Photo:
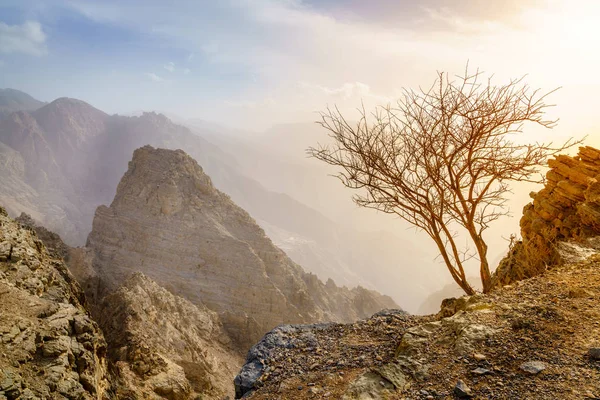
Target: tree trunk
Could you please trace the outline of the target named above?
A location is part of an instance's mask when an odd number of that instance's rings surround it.
[[[491,281],[491,275],[487,258],[487,251],[488,247],[481,236],[477,234],[474,227],[467,228],[476,246],[480,261],[480,276],[483,288],[483,293],[487,293],[491,290],[492,286]]]
[[[432,236],[437,245],[441,255],[451,275],[455,281],[463,290],[466,294],[470,296],[476,294],[475,290],[471,287],[467,280],[461,276],[457,274],[448,254],[439,236],[437,238]],[[459,265],[462,270],[462,266],[460,266],[460,261],[456,260],[457,264]],[[464,274],[464,269],[463,271],[463,276]]]

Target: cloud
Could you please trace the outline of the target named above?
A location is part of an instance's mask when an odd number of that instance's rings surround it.
[[[0,21],[0,53],[10,54],[13,53],[19,53],[36,56],[41,56],[47,54],[46,40],[46,36],[40,23],[36,21],[28,21],[20,25],[9,25]]]
[[[218,43],[213,41],[213,42],[206,43],[201,45],[200,47],[201,51],[207,55],[213,55],[219,52],[219,47]]]
[[[598,2],[593,0],[580,1],[575,8],[566,0],[508,0],[512,7],[506,7],[505,2],[429,0],[418,2],[381,0],[340,2],[338,9],[331,11],[332,3],[301,0],[224,0],[216,2],[181,2],[167,13],[162,0],[146,0],[142,9],[136,1],[116,0],[80,0],[65,2],[67,7],[97,22],[126,29],[142,38],[177,50],[183,55],[176,70],[185,74],[183,66],[200,70],[189,62],[201,58],[203,72],[192,77],[200,83],[220,82],[219,93],[193,94],[205,107],[189,106],[189,113],[204,112],[212,118],[258,129],[287,120],[299,120],[329,105],[343,103],[345,108],[353,110],[364,97],[366,104],[386,102],[404,87],[417,89],[431,85],[437,70],[461,74],[468,59],[471,66],[494,74],[500,82],[529,72],[528,82],[541,88],[574,85],[592,95],[600,85],[600,53],[589,50],[600,47],[600,37],[597,33]],[[554,100],[560,106],[572,104],[573,115],[583,113],[583,108],[558,97]],[[277,99],[277,114],[263,99]],[[184,99],[189,86],[177,88]],[[556,95],[564,97],[568,89]],[[222,99],[236,100],[227,104]],[[231,107],[236,107],[234,119]],[[173,59],[170,52],[165,59]],[[214,20],[227,22],[215,24]]]
[[[234,108],[251,109],[262,108],[267,109],[277,105],[276,101],[273,98],[269,97],[259,101],[254,101],[250,100],[248,101],[241,100],[243,101],[235,100],[225,100],[224,103],[227,107]]]
[[[170,62],[165,65],[164,64],[164,69],[170,72],[173,72],[175,69],[175,64],[172,62]]]
[[[338,87],[333,88],[305,82],[299,82],[299,86],[302,88],[313,90],[329,96],[340,98],[346,100],[356,97],[357,98],[369,98],[384,102],[389,102],[393,98],[373,93],[369,85],[361,82],[347,82]]]
[[[154,82],[160,82],[164,81],[164,79],[154,73],[145,73],[144,75]]]
[[[192,71],[188,68],[185,68],[183,71],[183,73],[187,75],[188,74]]]

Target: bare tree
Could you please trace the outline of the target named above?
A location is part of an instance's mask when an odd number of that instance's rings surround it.
[[[490,78],[482,82],[482,74],[479,70],[470,75],[467,68],[464,76],[451,81],[448,74],[441,72],[429,90],[406,90],[396,106],[379,107],[369,116],[362,106],[358,123],[350,123],[336,107],[323,112],[319,124],[328,130],[334,144],[307,149],[310,155],[331,165],[341,167],[338,177],[345,186],[360,190],[352,197],[358,205],[397,215],[428,234],[435,243],[445,264],[456,283],[469,295],[476,293],[465,276],[465,263],[471,258],[478,259],[483,292],[491,290],[491,274],[487,257],[488,247],[482,235],[492,222],[509,213],[506,204],[510,181],[542,182],[539,170],[549,157],[577,143],[571,139],[558,147],[549,143],[519,144],[510,137],[522,133],[524,122],[532,122],[546,128],[553,128],[558,120],[545,120],[546,97],[555,90],[545,93],[531,89],[521,77],[501,86],[493,86]],[[457,241],[462,232],[468,240],[467,248],[461,248]]]

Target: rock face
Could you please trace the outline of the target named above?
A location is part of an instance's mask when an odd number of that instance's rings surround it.
[[[221,399],[228,395],[233,396],[232,380],[242,361],[238,353],[234,351],[217,315],[204,307],[200,308],[181,298],[173,295],[142,274],[137,272],[115,292],[103,299],[99,319],[109,344],[109,358],[113,361],[119,381],[117,398],[129,398],[132,394],[145,399],[158,398],[179,399]]]
[[[59,259],[67,260],[71,249],[64,243],[59,235],[49,230],[35,222],[28,214],[22,213],[15,221],[26,227],[31,229],[35,232],[37,236],[44,244],[52,257]]]
[[[110,207],[100,206],[97,210],[87,245],[94,253],[93,266],[103,283],[98,289],[101,296],[114,290],[134,272],[142,272],[173,293],[219,313],[224,326],[231,338],[246,350],[270,329],[282,323],[298,323],[325,320],[350,321],[364,317],[384,308],[397,307],[390,298],[361,288],[351,290],[337,287],[331,280],[325,285],[314,275],[306,273],[273,244],[249,215],[213,186],[210,179],[196,162],[182,151],[163,150],[146,146],[135,151],[128,170],[119,184],[116,195]]]
[[[83,293],[60,259],[53,259],[32,229],[28,229],[7,217],[5,209],[0,209],[0,399],[64,398],[79,399],[100,399],[109,398],[109,381],[107,376],[106,343],[96,323],[91,320],[83,306]]]
[[[520,221],[522,241],[516,244],[499,266],[493,279],[496,284],[505,284],[536,275],[544,271],[547,265],[555,265],[563,261],[558,243],[570,240],[579,240],[600,235],[600,150],[589,147],[580,147],[578,155],[574,157],[560,155],[548,161],[549,170],[546,175],[546,186],[537,193],[530,194],[534,201],[524,207],[523,216]]]

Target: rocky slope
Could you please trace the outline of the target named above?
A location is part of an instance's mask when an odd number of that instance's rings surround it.
[[[520,221],[522,241],[517,243],[499,266],[493,279],[496,284],[505,284],[542,273],[550,265],[557,265],[564,261],[564,255],[569,252],[558,252],[560,246],[565,247],[564,242],[571,240],[584,241],[588,238],[600,235],[600,150],[589,147],[580,147],[578,155],[574,157],[560,155],[548,161],[549,170],[546,175],[546,186],[537,193],[531,193],[532,202],[524,207],[523,216]],[[594,243],[588,243],[588,247],[594,247]]]
[[[84,298],[82,291],[69,273],[61,260],[53,258],[33,231],[8,218],[6,211],[0,207],[0,399],[68,398],[73,399],[102,399],[110,397],[105,340],[96,323],[91,320],[83,306]]]
[[[233,397],[232,379],[242,362],[241,358],[231,345],[217,315],[204,307],[198,307],[183,298],[175,296],[142,274],[138,272],[125,282],[119,289],[102,300],[98,317],[109,344],[109,358],[114,364],[115,373],[119,380],[118,389],[115,394],[117,398],[129,398],[133,396],[145,399],[159,398],[176,399],[222,399],[227,396]]]
[[[203,307],[199,307],[180,297],[175,296],[141,273],[134,274],[131,278],[119,285],[117,290],[104,298],[85,301],[83,293],[60,260],[66,258],[70,269],[77,265],[89,266],[89,270],[73,269],[74,273],[89,284],[98,283],[97,275],[90,266],[92,255],[89,249],[68,247],[58,235],[37,224],[30,216],[23,214],[17,219],[7,225],[5,234],[10,240],[21,241],[20,232],[31,235],[34,231],[34,242],[47,250],[47,256],[64,276],[81,310],[88,322],[87,310],[91,311],[94,319],[104,334],[100,333],[95,322],[91,322],[95,328],[93,334],[105,343],[102,350],[103,370],[110,370],[110,385],[105,383],[108,398],[145,399],[157,399],[164,398],[181,400],[199,398],[220,400],[234,394],[232,380],[242,364],[242,359],[224,330],[217,314]],[[40,280],[52,279],[52,271],[40,269],[36,272]],[[26,351],[29,345],[26,341],[15,341],[14,347],[23,346]],[[13,317],[7,314],[6,321]]]
[[[444,399],[467,398],[504,399],[600,399],[600,307],[600,255],[595,255],[585,261],[561,266],[540,276],[505,287],[490,294],[446,300],[437,315],[422,317],[383,313],[354,324],[333,324],[318,326],[284,326],[272,331],[250,351],[246,364],[236,379],[237,396],[255,400],[265,399]]]
[[[134,272],[142,272],[173,293],[219,313],[224,326],[231,338],[243,349],[247,349],[266,332],[281,323],[298,323],[325,320],[350,321],[365,317],[383,308],[397,307],[390,298],[362,288],[353,289],[339,288],[331,280],[324,284],[314,275],[306,273],[271,242],[250,216],[214,187],[198,163],[182,151],[158,149],[147,146],[135,151],[128,170],[119,184],[115,198],[110,206],[98,207],[87,245],[93,252],[93,269],[101,280],[95,287],[81,279],[91,297],[98,299],[114,290]],[[87,271],[83,267],[74,266],[76,271]]]

